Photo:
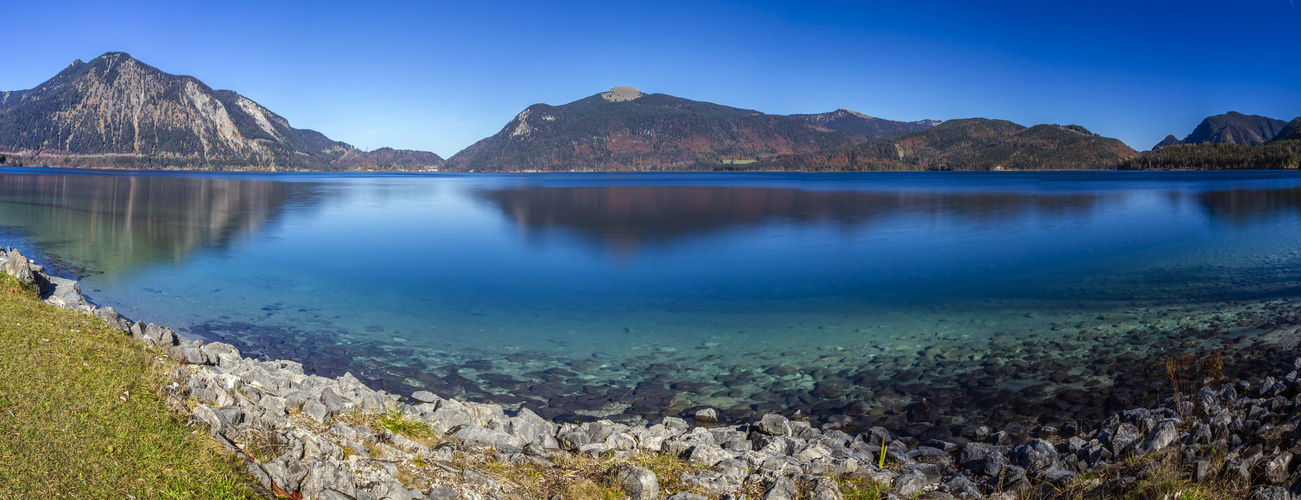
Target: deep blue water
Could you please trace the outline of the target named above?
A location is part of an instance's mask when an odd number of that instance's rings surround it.
[[[905,404],[917,398],[882,386],[908,370],[923,370],[940,387],[1004,351],[1020,353],[1031,339],[1092,338],[1097,330],[1124,341],[1089,340],[1080,349],[1112,349],[1118,342],[1140,355],[1180,326],[1170,316],[1228,314],[1297,295],[1301,265],[1301,175],[1288,172],[880,173],[866,174],[303,174],[115,173],[0,168],[0,244],[22,247],[63,274],[79,277],[88,298],[132,318],[170,326],[192,336],[235,343],[247,353],[299,359],[327,374],[349,370],[397,392],[423,388],[515,404],[569,393],[589,402],[556,412],[657,415],[701,405],[762,410],[767,405]],[[632,387],[652,385],[674,395],[642,406],[615,397],[597,398],[581,385]],[[925,348],[957,349],[952,368],[927,367]],[[1044,379],[1034,374],[997,381],[996,387],[1013,393]],[[1116,376],[1078,371],[1084,379],[1062,387],[1109,386]],[[826,379],[851,386],[811,397]],[[754,399],[765,391],[788,395],[777,402]],[[539,372],[566,369],[556,381]],[[726,374],[754,372],[739,383]]]

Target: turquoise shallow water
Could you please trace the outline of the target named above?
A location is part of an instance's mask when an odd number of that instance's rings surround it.
[[[532,407],[551,417],[651,418],[713,405],[735,419],[775,408],[943,429],[973,413],[1009,416],[1008,403],[1024,403],[1063,419],[1155,396],[1123,384],[1128,364],[1175,353],[1249,349],[1259,340],[1292,345],[1291,302],[1301,284],[1301,175],[1285,172],[1194,172],[548,175],[368,174],[134,174],[0,168],[0,243],[31,250],[62,274],[80,277],[87,297],[135,319],[171,326],[190,336],[236,343],[245,353],[298,359],[326,375],[351,371],[370,383],[403,393],[417,390]],[[916,414],[922,397],[934,403],[939,415]]]

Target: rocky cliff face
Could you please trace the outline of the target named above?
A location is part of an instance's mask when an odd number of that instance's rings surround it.
[[[731,164],[742,164],[786,154],[812,151],[854,144],[868,139],[860,134],[833,130],[795,117],[774,115],[660,94],[645,94],[630,87],[617,87],[610,91],[559,106],[536,104],[521,112],[497,134],[482,140],[449,159],[447,167],[456,170],[495,171],[547,170],[658,170],[709,169]]]
[[[33,89],[0,93],[0,150],[20,153],[39,162],[90,167],[104,166],[133,167],[340,169],[373,167],[432,167],[443,163],[434,153],[410,152],[399,163],[380,164],[393,155],[372,155],[313,131],[292,128],[287,120],[238,93],[227,90],[214,90],[193,77],[168,74],[120,52],[109,52],[87,63],[77,60],[54,77]]]

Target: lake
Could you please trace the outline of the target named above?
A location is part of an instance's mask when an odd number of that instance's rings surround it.
[[[0,169],[0,244],[17,247],[62,276],[78,278],[88,299],[131,318],[171,327],[187,337],[232,343],[248,356],[295,359],[322,376],[351,372],[373,386],[406,395],[415,390],[530,409],[561,421],[596,417],[638,422],[712,406],[733,421],[772,411],[871,424],[942,437],[967,421],[1062,423],[1166,397],[1165,359],[1184,354],[1223,353],[1226,371],[1246,370],[1252,357],[1294,347],[1301,264],[1301,174],[1286,172],[1127,172],[794,174],[790,173],[583,174],[282,174],[142,173],[5,168]]]

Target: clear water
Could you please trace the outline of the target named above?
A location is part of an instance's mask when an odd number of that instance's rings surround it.
[[[1301,174],[1282,172],[887,173],[863,174],[588,174],[506,175],[113,173],[0,168],[0,244],[23,248],[60,273],[80,278],[88,299],[134,318],[172,327],[190,336],[234,343],[247,354],[298,359],[323,374],[347,372],[399,393],[415,390],[542,408],[549,416],[598,415],[635,420],[714,406],[737,418],[773,409],[852,414],[863,419],[955,423],[907,411],[925,396],[949,413],[994,412],[1009,401],[1033,401],[1064,414],[1062,391],[1114,389],[1124,377],[1114,366],[1089,369],[1089,360],[1132,353],[1140,359],[1245,345],[1276,332],[1301,284]],[[1086,399],[1065,405],[1078,410],[1112,403]]]

